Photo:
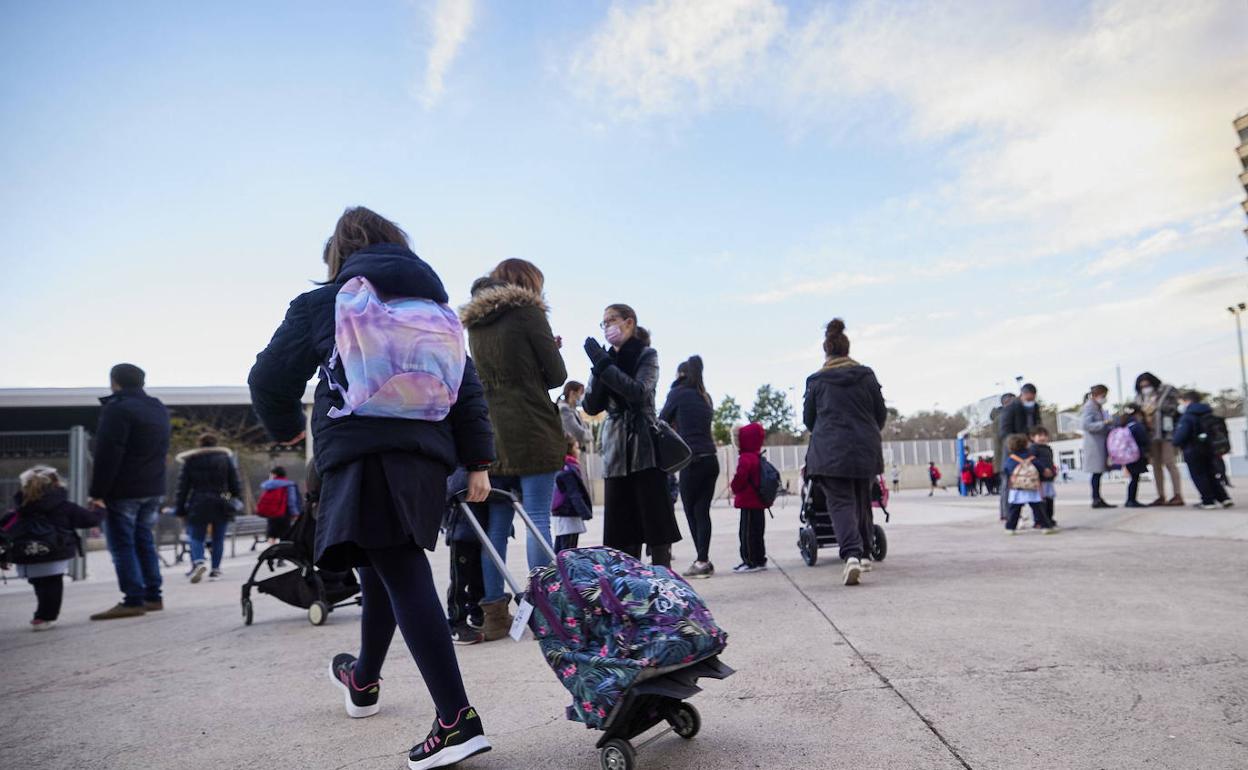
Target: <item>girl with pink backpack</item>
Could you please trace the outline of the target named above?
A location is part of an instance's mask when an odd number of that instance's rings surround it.
[[[1118,426],[1110,431],[1107,442],[1110,460],[1113,464],[1122,466],[1129,475],[1127,499],[1123,507],[1132,508],[1147,507],[1137,500],[1140,479],[1148,466],[1149,433],[1143,422],[1138,406],[1128,404],[1118,419]]]

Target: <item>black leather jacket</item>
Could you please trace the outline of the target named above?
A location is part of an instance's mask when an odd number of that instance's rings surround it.
[[[607,415],[599,435],[605,478],[621,478],[638,471],[654,468],[657,464],[650,426],[657,420],[655,402],[659,371],[658,354],[653,348],[645,347],[640,351],[634,372],[626,371],[615,363],[618,358],[616,351],[610,351],[611,359],[595,369],[587,385],[583,406],[587,414],[596,415],[605,411]]]

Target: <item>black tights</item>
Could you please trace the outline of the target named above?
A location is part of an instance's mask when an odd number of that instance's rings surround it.
[[[1101,500],[1101,487],[1102,473],[1091,473],[1091,486],[1092,500],[1094,503]]]
[[[355,672],[356,686],[377,682],[397,624],[420,671],[441,719],[452,720],[468,703],[449,630],[433,580],[429,563],[423,550],[414,546],[366,550],[370,566],[359,568],[362,599],[361,645]]]
[[[46,621],[54,621],[59,617],[63,596],[63,575],[54,575],[36,578],[28,578],[28,582],[33,586],[38,604],[33,618]]]

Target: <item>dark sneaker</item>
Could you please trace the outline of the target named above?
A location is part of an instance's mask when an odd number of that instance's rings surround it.
[[[164,607],[163,604],[163,600],[156,600],[154,601],[145,601],[143,607],[146,612],[152,612],[163,611]]]
[[[330,678],[344,694],[344,704],[347,715],[352,718],[364,718],[372,716],[380,712],[379,697],[380,681],[358,686],[354,679],[353,672],[356,661],[355,656],[346,653],[335,656],[329,669]]]
[[[480,643],[484,641],[484,634],[479,628],[473,628],[469,623],[464,623],[451,628],[451,637],[454,644],[459,645],[472,645]]]
[[[453,765],[475,755],[489,751],[491,746],[484,735],[481,721],[475,709],[469,706],[462,710],[453,724],[446,725],[436,718],[430,733],[425,741],[412,748],[409,754],[408,766],[410,770],[422,770]]]
[[[94,621],[98,621],[143,616],[146,611],[143,606],[128,606],[120,603],[105,611],[90,616],[90,620]]]
[[[217,581],[223,577],[223,572],[218,569],[213,569],[209,574],[209,581]]]
[[[714,566],[709,562],[701,562],[695,561],[689,568],[682,573],[683,577],[691,579],[703,579],[711,577],[714,572]]]

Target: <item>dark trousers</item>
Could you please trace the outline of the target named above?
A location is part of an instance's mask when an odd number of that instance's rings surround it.
[[[1053,525],[1048,516],[1045,503],[1043,500],[1039,502],[1029,503],[1035,522],[1042,528],[1051,528]],[[1009,530],[1015,530],[1022,512],[1023,503],[1009,505],[1008,510],[1008,516],[1005,527]]]
[[[1010,506],[1008,502],[1009,484],[1009,479],[1008,474],[1002,472],[998,479],[998,488],[1000,499],[1000,516],[1001,520],[1006,520],[1008,516]]]
[[[1127,502],[1138,502],[1137,498],[1140,481],[1142,475],[1147,468],[1148,464],[1146,459],[1142,459],[1125,467],[1129,475],[1129,482],[1127,488]]]
[[[873,518],[870,497],[870,486],[875,480],[864,478],[821,477],[814,479],[823,492],[838,542],[839,554],[842,559],[859,558],[870,554],[870,548]]]
[[[579,534],[568,534],[566,535],[559,535],[555,537],[554,549],[557,553],[565,550],[577,548],[579,543]]]
[[[37,602],[34,618],[46,621],[54,621],[59,617],[63,596],[63,575],[48,576],[28,579],[35,591]]]
[[[356,687],[362,687],[380,680],[382,667],[396,628],[400,628],[441,719],[452,720],[468,703],[453,645],[425,552],[414,544],[392,548],[365,550],[370,567],[359,567],[362,607],[360,652],[354,673]]]
[[[720,468],[717,455],[704,455],[696,458],[680,473],[679,481],[681,498],[689,527],[690,535],[696,550],[696,560],[700,562],[708,562],[711,536],[711,524],[710,511]]]
[[[1184,457],[1190,475],[1201,497],[1201,504],[1211,504],[1221,502],[1230,498],[1218,478],[1214,459],[1209,453],[1197,452],[1187,452]]]
[[[1055,498],[1051,497],[1045,497],[1044,502],[1046,515],[1048,520],[1051,525],[1056,525],[1055,514]]]
[[[449,544],[450,564],[450,582],[447,593],[447,616],[452,627],[471,621],[479,626],[484,618],[479,604],[484,595],[484,587],[482,567],[483,550],[479,541],[453,541]]]
[[[1092,502],[1095,503],[1101,500],[1101,489],[1102,473],[1092,473],[1090,479]]]
[[[740,509],[739,539],[740,543],[740,555],[742,562],[750,566],[763,566],[767,563],[765,541],[764,543],[766,511],[759,509]]]

